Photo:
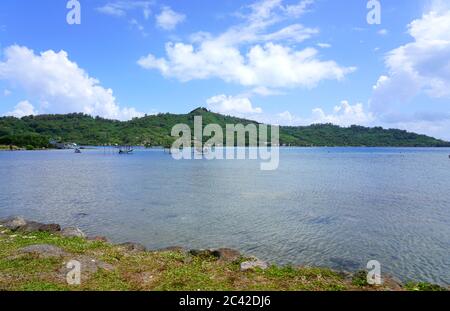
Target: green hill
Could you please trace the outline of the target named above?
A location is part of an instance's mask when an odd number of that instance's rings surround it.
[[[258,124],[257,122],[219,114],[211,112],[203,108],[199,108],[187,114],[161,114],[143,117],[124,122],[100,118],[78,113],[62,115],[46,115],[30,116],[19,119],[12,117],[0,117],[0,145],[32,146],[37,148],[48,147],[50,139],[68,142],[75,142],[81,145],[122,144],[155,146],[170,145],[174,139],[170,135],[173,126],[180,123],[188,124],[193,129],[194,116],[199,115],[203,116],[203,126],[213,123],[221,125],[224,129],[226,124]],[[319,124],[310,126],[288,127],[280,127],[280,143],[285,145],[298,146],[392,146],[415,147],[450,147],[450,142],[445,141],[396,129],[384,129],[380,127],[370,128],[359,126],[341,127],[330,124]]]

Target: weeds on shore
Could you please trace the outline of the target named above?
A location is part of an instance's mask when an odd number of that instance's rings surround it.
[[[140,252],[127,250],[120,246],[101,241],[92,241],[81,238],[67,238],[47,233],[39,232],[28,234],[13,233],[0,227],[0,290],[50,291],[83,290],[105,291],[116,290],[124,291],[129,290],[231,290],[241,291],[256,290],[295,291],[299,290],[314,291],[375,290],[392,290],[386,287],[373,287],[368,285],[362,272],[354,274],[352,278],[326,268],[302,267],[288,266],[284,267],[272,266],[265,270],[259,269],[244,272],[240,271],[240,264],[245,258],[232,262],[226,262],[210,256],[195,256],[183,251],[152,251]],[[65,275],[62,270],[66,261],[81,257],[94,261],[103,262],[113,269],[100,269],[84,274],[81,285],[71,286],[66,283]],[[59,257],[42,258],[32,254],[21,254],[20,249],[27,246],[42,244],[52,245],[63,249],[66,255]],[[425,283],[406,283],[404,290],[446,290],[438,286]]]

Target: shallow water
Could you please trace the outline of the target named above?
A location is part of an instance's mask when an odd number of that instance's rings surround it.
[[[272,262],[317,265],[350,270],[363,269],[368,261],[374,259],[380,261],[383,270],[404,280],[421,280],[450,285],[450,149],[376,148],[297,148],[281,150],[279,170],[273,171],[260,171],[258,161],[239,161],[175,160],[161,150],[136,150],[133,155],[119,155],[100,148],[76,154],[71,151],[0,152],[0,216],[21,215],[34,220],[78,226],[89,234],[107,236],[116,242],[134,241],[142,243],[151,248],[179,245],[191,248],[232,247]]]

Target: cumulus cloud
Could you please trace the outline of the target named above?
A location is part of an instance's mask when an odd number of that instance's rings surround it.
[[[374,93],[371,102],[371,106],[374,110],[382,112],[394,104],[400,103],[404,103],[421,93],[427,94],[430,98],[450,98],[450,9],[442,11],[432,11],[423,15],[421,18],[414,21],[408,26],[408,32],[414,40],[389,52],[386,57],[385,63],[389,73],[380,77],[377,83],[374,87]]]
[[[216,112],[247,118],[263,123],[270,124],[278,124],[284,126],[301,126],[313,124],[321,124],[330,123],[336,125],[347,127],[353,125],[371,126],[375,125],[377,121],[375,117],[362,103],[358,103],[351,105],[348,101],[344,100],[338,105],[335,106],[332,112],[328,113],[322,108],[318,108],[312,109],[311,114],[306,116],[297,115],[287,110],[279,113],[273,114],[264,113],[261,108],[255,108],[248,97],[240,96],[235,96],[218,95],[207,100],[208,108]]]
[[[209,109],[215,112],[223,114],[236,116],[241,117],[249,117],[249,116],[262,113],[262,109],[258,107],[254,107],[250,99],[246,97],[236,96],[229,96],[222,94],[220,95],[214,96],[206,100],[206,102]]]
[[[113,119],[126,120],[143,115],[133,108],[120,108],[116,101],[112,90],[102,87],[97,79],[91,77],[73,61],[69,60],[68,54],[64,51],[56,52],[50,50],[37,54],[26,47],[14,45],[5,49],[4,54],[5,60],[0,63],[0,79],[9,81],[12,85],[21,87],[29,96],[41,104],[39,109],[40,113],[58,113],[81,112],[92,115]]]
[[[195,49],[192,45],[180,43],[167,43],[166,48],[168,59],[157,58],[150,54],[146,57],[141,58],[137,63],[145,69],[157,69],[166,77],[174,77],[184,82],[196,79],[220,78],[227,82],[234,82],[246,86],[285,87],[294,87],[301,86],[310,88],[314,87],[321,81],[325,79],[340,80],[355,69],[341,67],[333,61],[322,61],[317,58],[318,51],[312,47],[300,51],[296,51],[286,46],[271,43],[253,46],[244,57],[237,48],[226,46],[216,46],[216,42],[205,42],[199,49]]]
[[[374,115],[370,112],[366,112],[362,103],[358,103],[354,105],[350,105],[349,102],[344,100],[345,101],[341,101],[340,105],[335,106],[333,112],[330,114],[326,114],[323,109],[319,108],[313,109],[312,122],[310,123],[331,123],[337,125],[343,126],[360,125],[370,125],[374,120]]]
[[[177,25],[185,21],[186,17],[184,14],[181,14],[174,11],[169,7],[168,8],[167,6],[162,8],[162,10],[160,14],[156,16],[156,22],[157,26],[165,30],[171,30],[175,29]]]
[[[336,105],[331,113],[326,113],[323,108],[316,108],[311,111],[311,115],[302,117],[294,114],[289,111],[286,111],[276,114],[276,116],[271,118],[266,118],[270,123],[274,123],[282,125],[293,126],[330,123],[336,125],[347,127],[353,125],[372,126],[375,119],[374,115],[371,112],[367,111],[362,103],[358,103],[351,105],[348,101],[344,100],[338,105]]]
[[[429,2],[428,10],[420,18],[413,21],[408,25],[408,33],[412,38],[411,42],[398,47],[387,53],[385,59],[385,63],[388,73],[381,76],[373,87],[373,94],[370,100],[370,108],[376,117],[378,123],[384,126],[404,129],[450,140],[450,120],[448,112],[443,109],[439,113],[421,112],[398,112],[400,106],[407,104],[419,95],[425,95],[432,99],[450,99],[450,6],[448,1],[433,0]]]
[[[142,68],[159,71],[166,78],[175,78],[183,82],[199,79],[219,78],[225,81],[253,87],[275,87],[279,88],[298,87],[315,87],[320,81],[328,79],[339,80],[343,79],[346,75],[356,69],[352,67],[342,67],[332,60],[322,61],[316,48],[306,48],[298,50],[290,46],[290,42],[299,43],[318,33],[317,29],[305,27],[297,23],[285,26],[275,31],[271,30],[280,22],[286,22],[293,16],[298,16],[304,13],[306,9],[313,1],[304,0],[299,2],[295,8],[282,5],[282,0],[263,0],[248,6],[249,12],[239,15],[244,21],[240,24],[233,26],[224,32],[215,36],[206,32],[201,32],[191,35],[192,43],[176,43],[168,42],[165,47],[166,57],[159,58],[152,54],[143,57],[137,62]]]
[[[13,116],[17,118],[21,118],[25,116],[35,115],[38,113],[36,112],[34,107],[29,101],[25,100],[18,103],[14,108],[14,110],[5,114],[7,116]]]

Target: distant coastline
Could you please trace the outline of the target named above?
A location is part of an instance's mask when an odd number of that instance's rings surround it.
[[[78,113],[59,115],[41,115],[24,117],[20,119],[12,117],[0,117],[0,145],[14,145],[21,148],[34,149],[49,148],[52,141],[63,143],[75,143],[79,145],[99,146],[106,145],[127,145],[151,147],[156,146],[170,147],[175,139],[171,134],[172,127],[177,124],[186,124],[192,127],[194,116],[201,116],[204,124],[216,124],[223,128],[228,124],[256,125],[260,124],[255,121],[233,117],[211,112],[204,108],[199,108],[187,114],[164,114],[152,115],[125,121],[110,120]],[[349,127],[342,127],[331,124],[315,124],[307,126],[280,126],[279,146],[292,147],[363,147],[450,147],[450,142],[427,136],[396,129],[385,129],[378,127],[372,128],[354,125]]]

